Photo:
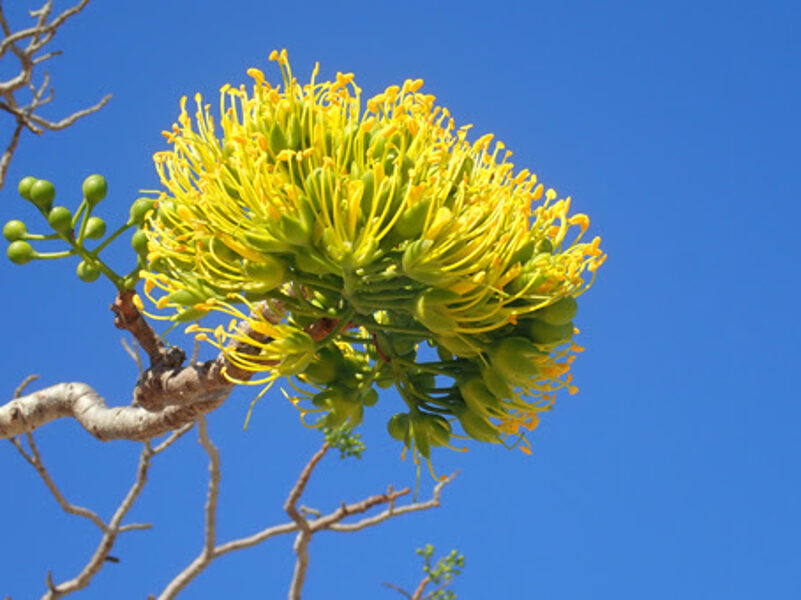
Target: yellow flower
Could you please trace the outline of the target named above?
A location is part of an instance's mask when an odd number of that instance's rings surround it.
[[[535,421],[535,412],[551,404],[553,390],[566,386],[571,347],[564,345],[573,333],[572,325],[540,320],[552,306],[582,294],[605,259],[597,238],[590,243],[581,242],[590,220],[584,214],[569,214],[570,198],[560,200],[527,170],[516,171],[503,144],[488,133],[471,144],[467,138],[468,126],[457,128],[447,109],[437,106],[433,96],[421,93],[422,80],[408,80],[364,101],[351,73],[338,73],[333,81],[318,82],[316,66],[308,84],[300,84],[293,76],[285,50],[269,55],[280,67],[283,83],[273,86],[259,69],[248,70],[253,86],[222,86],[218,116],[196,94],[194,115],[190,117],[184,97],[178,122],[165,135],[172,148],[153,157],[165,190],[147,224],[149,269],[144,273],[148,291],[163,290],[156,307],[177,309],[173,320],[191,321],[209,312],[226,313],[264,328],[257,310],[250,316],[235,306],[273,299],[285,307],[282,323],[271,325],[274,341],[264,344],[256,358],[231,356],[240,369],[269,372],[268,378],[302,372],[316,350],[313,342],[291,366],[269,366],[286,344],[297,343],[312,324],[326,318],[342,321],[339,328],[358,326],[363,336],[406,334],[410,339],[429,340],[460,364],[503,371],[493,350],[504,337],[524,338],[538,350],[530,354],[530,374],[513,382],[498,411],[486,413],[488,426],[510,434]],[[425,406],[425,393],[403,383],[408,404]],[[375,373],[397,343],[391,338],[386,349],[375,343]],[[202,331],[222,348],[232,333],[219,329]]]

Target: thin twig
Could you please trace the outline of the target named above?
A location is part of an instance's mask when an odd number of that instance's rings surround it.
[[[149,442],[145,442],[141,451],[135,479],[128,492],[119,505],[106,527],[104,534],[93,555],[79,573],[72,579],[57,585],[52,584],[52,577],[48,573],[48,592],[43,596],[43,600],[55,600],[66,595],[84,588],[89,585],[92,579],[101,569],[108,560],[110,552],[118,536],[123,530],[142,529],[144,525],[122,527],[122,521],[129,511],[144,488],[147,481],[147,477],[150,461],[154,454]]]
[[[197,421],[199,440],[209,457],[209,481],[205,511],[205,536],[204,553],[211,555],[214,550],[216,538],[216,516],[220,482],[221,476],[219,451],[209,438],[207,424],[205,417],[200,417]]]
[[[308,547],[313,533],[308,521],[297,508],[297,504],[306,486],[315,467],[323,457],[329,448],[328,444],[324,443],[304,468],[295,485],[290,492],[284,506],[285,511],[298,526],[299,532],[295,540],[293,547],[297,557],[290,586],[289,596],[290,600],[300,600],[301,593],[309,563]]]
[[[414,591],[411,597],[411,600],[421,600],[423,594],[427,585],[431,582],[430,578],[426,575],[420,582],[418,586]]]
[[[425,510],[432,508],[439,507],[441,503],[440,497],[442,489],[448,484],[457,476],[458,471],[437,483],[433,490],[431,499],[424,502],[417,502],[396,508],[392,503],[385,511],[354,523],[338,524],[340,523],[333,524],[328,527],[331,531],[348,532],[357,531],[380,523],[394,517],[413,512]]]
[[[89,509],[72,504],[68,502],[51,477],[44,465],[38,448],[31,433],[26,434],[31,453],[29,456],[16,439],[11,440],[24,457],[35,469],[63,511],[70,514],[88,519],[104,533],[107,531],[107,526],[97,514]]]
[[[395,491],[390,487],[386,493],[369,497],[359,502],[343,505],[328,515],[322,515],[317,511],[298,507],[298,502],[309,481],[313,471],[329,448],[326,443],[312,457],[305,466],[289,494],[284,508],[293,520],[287,523],[268,527],[252,535],[208,548],[209,507],[216,508],[216,497],[220,482],[212,483],[214,469],[212,465],[215,459],[208,449],[210,478],[206,512],[207,532],[204,547],[195,559],[169,583],[159,595],[157,600],[172,600],[209,566],[216,559],[225,554],[255,546],[271,538],[284,534],[297,533],[295,548],[299,554],[290,590],[290,598],[299,598],[308,566],[308,544],[315,533],[323,530],[342,531],[354,531],[369,526],[368,519],[358,522],[354,528],[339,522],[350,515],[362,513],[379,504],[389,504],[389,514],[381,513],[381,518],[371,522],[378,523],[392,517],[439,505],[439,495],[443,486],[451,481],[454,475],[438,484],[434,489],[436,497],[428,501],[395,508],[396,499],[409,493],[409,488]],[[305,518],[312,513],[316,518],[310,521]],[[210,502],[214,488],[215,501]],[[304,561],[299,567],[302,555]]]
[[[400,593],[407,598],[411,600],[412,597],[410,593],[403,589],[393,584],[386,582],[382,582],[382,586],[383,585]]]
[[[135,339],[129,344],[129,343],[125,338],[121,338],[121,343],[126,353],[130,356],[137,366],[140,375],[144,372],[144,368],[142,362],[141,356],[138,350],[139,346]]]
[[[80,118],[100,110],[112,96],[107,95],[94,105],[78,111],[58,121],[51,121],[36,114],[36,109],[48,103],[53,98],[53,90],[49,86],[49,76],[45,72],[43,84],[37,88],[32,84],[34,67],[62,54],[60,50],[49,51],[39,54],[43,47],[51,41],[60,26],[68,19],[78,13],[88,4],[89,0],[82,0],[77,4],[65,10],[48,22],[52,8],[52,0],[48,0],[40,8],[28,12],[35,21],[33,26],[13,32],[4,14],[2,2],[0,0],[0,25],[4,36],[0,44],[0,59],[10,51],[21,65],[18,74],[4,81],[0,81],[0,108],[13,115],[16,123],[14,131],[0,160],[0,190],[4,186],[10,163],[17,149],[22,130],[26,128],[34,133],[39,134],[46,130],[55,131],[67,128]],[[22,102],[15,94],[30,89],[31,99],[26,103]],[[18,44],[27,39],[28,43],[23,47]]]

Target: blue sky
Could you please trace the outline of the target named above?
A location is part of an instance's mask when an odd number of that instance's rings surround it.
[[[267,53],[285,46],[301,79],[320,61],[323,76],[351,71],[367,94],[414,76],[476,134],[492,131],[514,151],[516,165],[528,167],[588,214],[610,257],[576,317],[585,351],[574,364],[580,394],[562,397],[532,437],[534,457],[494,447],[434,455],[439,472],[461,471],[438,510],[401,518],[357,535],[323,534],[314,539],[305,598],[400,598],[380,582],[414,587],[420,573],[414,549],[430,541],[443,553],[455,547],[466,555],[467,566],[455,588],[462,598],[792,598],[801,596],[798,435],[801,408],[789,381],[800,327],[790,311],[797,300],[800,136],[799,6],[791,2],[573,2],[303,3],[148,1],[132,3],[94,2],[54,39],[65,54],[48,63],[57,95],[47,114],[55,118],[112,93],[110,105],[63,133],[24,137],[0,197],[0,221],[23,217],[33,229],[33,214],[15,194],[15,182],[28,173],[55,181],[61,202],[77,196],[84,176],[97,171],[107,176],[111,192],[99,211],[110,223],[122,221],[138,191],[158,185],[150,156],[165,145],[160,133],[176,119],[179,96],[200,91],[211,101],[222,84],[246,81],[245,69],[254,65],[277,77]],[[21,267],[0,260],[2,326],[6,338],[0,381],[6,399],[25,374],[40,373],[40,385],[75,380],[88,382],[114,402],[127,403],[136,374],[107,309],[114,293],[109,283],[83,284],[74,275],[74,265],[52,261]],[[286,519],[280,508],[297,474],[320,440],[298,425],[295,409],[274,392],[259,404],[246,434],[241,427],[253,389],[237,392],[209,421],[224,464],[219,533],[222,541]],[[154,462],[150,484],[131,518],[155,523],[152,531],[125,534],[114,552],[123,562],[105,567],[84,598],[141,598],[162,588],[199,551],[206,462],[193,436]],[[96,531],[59,511],[37,476],[9,444],[1,448],[0,593],[23,599],[42,593],[48,568],[57,581],[70,578],[95,547]],[[98,443],[73,423],[59,421],[36,436],[51,472],[71,500],[109,513],[131,481],[138,449],[133,443]],[[383,430],[399,399],[388,392],[368,415],[362,433],[368,449],[361,462],[328,457],[310,486],[304,503],[324,510],[386,489],[414,484],[415,472]],[[185,592],[184,598],[284,596],[293,561],[290,537],[224,558]],[[133,254],[121,243],[114,259],[125,265]],[[20,24],[20,10],[36,3],[19,1],[9,10]]]

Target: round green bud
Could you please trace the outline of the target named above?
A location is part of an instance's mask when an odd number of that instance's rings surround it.
[[[131,244],[136,253],[142,256],[146,255],[148,251],[148,240],[146,236],[143,231],[137,230],[133,235],[131,239]]]
[[[19,240],[11,243],[7,250],[7,257],[14,263],[20,265],[26,264],[35,258],[36,254],[32,246],[28,242]]]
[[[259,262],[247,261],[244,263],[246,275],[257,285],[259,289],[265,291],[273,289],[283,283],[285,274],[285,265],[280,259],[264,256]]]
[[[388,434],[394,439],[401,441],[408,440],[410,419],[408,413],[398,413],[391,418],[387,424]]]
[[[156,200],[148,198],[139,198],[131,205],[129,223],[134,224],[141,227],[143,225],[146,214],[155,207]]]
[[[46,213],[49,212],[56,194],[55,186],[50,181],[44,180],[37,180],[29,187],[29,193],[30,201],[42,211]]]
[[[24,223],[18,220],[11,220],[4,225],[3,230],[3,234],[6,240],[12,242],[23,239],[27,231],[27,229]]]
[[[72,214],[66,207],[60,206],[56,206],[51,209],[48,216],[48,221],[50,225],[55,231],[64,234],[72,230]]]
[[[576,316],[578,308],[577,301],[571,296],[567,296],[551,304],[532,313],[531,316],[546,322],[552,325],[563,325],[568,323]]]
[[[104,177],[97,174],[93,174],[86,178],[82,185],[82,189],[84,197],[88,203],[92,206],[96,205],[106,197],[107,191],[107,183]]]
[[[78,265],[76,271],[77,274],[80,279],[85,282],[92,282],[98,279],[100,272],[98,268],[93,264],[82,260]]]
[[[85,236],[89,239],[97,240],[103,237],[106,231],[106,224],[102,218],[94,216],[88,219],[85,231]]]
[[[19,181],[18,187],[18,191],[21,197],[26,200],[30,201],[31,199],[30,192],[32,185],[37,181],[36,177],[28,176]]]
[[[365,406],[371,407],[375,405],[378,401],[379,397],[378,392],[374,389],[370,387],[361,397],[361,403]]]

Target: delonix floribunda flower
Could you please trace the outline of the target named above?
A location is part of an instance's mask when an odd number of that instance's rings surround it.
[[[294,79],[284,50],[270,56],[280,67],[284,85],[272,86],[261,71],[251,68],[252,88],[223,86],[218,119],[196,95],[197,111],[191,120],[183,98],[178,123],[165,135],[173,150],[156,153],[155,162],[165,189],[147,220],[148,264],[145,289],[160,309],[173,308],[172,321],[190,322],[215,312],[233,316],[229,328],[192,324],[188,329],[223,350],[236,367],[261,374],[249,382],[269,386],[278,376],[294,377],[295,403],[304,415],[316,414],[311,425],[359,424],[365,407],[378,401],[374,386],[396,386],[408,407],[389,421],[389,434],[428,459],[431,446],[449,445],[455,420],[471,439],[497,443],[536,427],[539,412],[550,408],[560,387],[575,392],[568,369],[580,348],[571,341],[577,296],[587,289],[604,258],[598,239],[581,242],[590,222],[584,214],[569,215],[570,198],[560,200],[527,170],[515,171],[503,144],[487,134],[469,143],[467,126],[457,128],[447,109],[435,105],[435,97],[421,93],[422,80],[408,80],[364,101],[352,75],[338,73],[334,82],[316,82],[318,67],[304,86]],[[254,331],[268,337],[265,342],[244,337],[235,325],[246,319]],[[440,361],[424,361],[417,350],[424,342],[437,350]],[[310,333],[324,322],[331,333],[317,342]],[[229,348],[232,339],[247,343],[251,351]]]

